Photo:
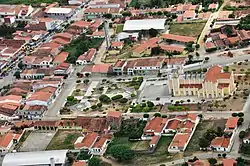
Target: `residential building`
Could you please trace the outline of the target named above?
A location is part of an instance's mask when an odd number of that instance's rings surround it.
[[[157,136],[161,136],[161,134],[163,131],[168,120],[167,118],[155,117],[153,118],[149,121],[144,129],[144,133],[143,134],[142,139],[152,139],[152,137],[156,135]]]
[[[171,143],[168,148],[168,152],[184,152],[188,144],[190,139],[191,139],[191,137],[190,133],[177,133],[174,137]]]
[[[109,64],[97,64],[93,65],[89,65],[84,67],[82,71],[82,74],[86,75],[84,74],[88,73],[92,75],[105,75],[112,74],[112,66]]]
[[[94,144],[90,149],[90,153],[94,155],[103,155],[105,152],[109,143],[110,143],[112,136],[113,135],[102,135],[99,137],[98,138]]]
[[[19,142],[20,139],[23,133],[23,131],[21,134],[9,133],[11,132],[4,134],[0,139],[0,153],[8,153],[13,144]]]
[[[224,131],[228,133],[229,132],[234,132],[237,128],[238,127],[237,123],[239,119],[238,117],[231,117],[229,118],[228,118],[225,126],[225,130]]]
[[[123,10],[120,8],[86,8],[88,9],[84,10],[85,18],[88,19],[95,19],[100,18],[105,14],[109,14],[109,13],[115,16],[121,16],[120,13]]]
[[[196,12],[191,10],[192,11],[185,11],[182,16],[184,21],[192,20],[196,19]]]
[[[90,148],[94,145],[97,140],[98,136],[98,134],[94,132],[90,133],[85,135],[86,136],[80,137],[78,138],[74,144],[74,148],[77,149],[81,149],[90,150]]]
[[[18,115],[23,118],[32,119],[36,119],[38,120],[42,118],[45,111],[47,111],[47,107],[42,105],[27,105],[27,104],[24,106],[25,107],[16,111],[17,115]]]
[[[114,64],[113,68],[113,72],[117,75],[123,75],[125,71],[125,68],[127,64],[127,61],[125,60],[119,60]]]
[[[66,32],[61,32],[63,33],[58,33],[53,36],[52,39],[53,39],[52,41],[58,44],[63,45],[69,44],[73,38],[73,35]]]
[[[25,30],[28,31],[47,31],[54,30],[58,25],[58,23],[59,21],[55,19],[49,18],[37,18],[33,20],[30,23],[25,26]]]
[[[60,64],[59,64],[54,71],[54,75],[59,76],[68,76],[72,71],[72,64],[66,63],[65,62]]]
[[[115,55],[119,54],[122,49],[124,45],[124,42],[114,41],[110,43],[112,44],[111,45],[110,48],[108,52],[110,53],[108,54]]]
[[[114,128],[119,128],[121,124],[122,119],[121,112],[117,111],[109,111],[106,118],[107,120],[108,125],[111,126],[116,127]]]
[[[76,62],[76,64],[81,65],[91,64],[93,61],[97,52],[98,51],[94,48],[92,48],[90,49],[82,55],[79,56]]]
[[[232,140],[231,142],[230,138],[227,138],[223,136],[221,137],[217,137],[211,141],[210,148],[213,150],[220,152],[229,152],[230,150],[231,144],[232,146]]]
[[[211,10],[218,10],[216,9],[220,6],[219,5],[218,3],[211,3],[210,5],[209,3],[208,9]]]
[[[17,18],[24,18],[30,15],[33,11],[34,10],[32,6],[31,5],[27,6],[22,4],[23,5],[9,5],[1,4],[0,7],[0,17],[3,18],[7,16],[15,16]]]
[[[161,137],[162,136],[156,135],[154,136],[153,136],[149,144],[149,147],[154,149],[154,147],[155,149],[157,145]]]
[[[68,54],[70,53],[63,51],[61,52],[57,55],[55,57],[53,61],[53,65],[57,66],[63,63],[68,59],[66,58],[70,55]]]
[[[22,62],[23,62],[23,66],[24,65],[28,68],[50,68],[52,66],[52,62],[53,58],[49,56],[24,56]]]
[[[235,159],[231,159],[228,158],[224,159],[223,158],[222,164],[223,162],[223,166],[236,166],[237,165],[237,161]]]
[[[196,40],[196,38],[187,36],[176,35],[172,34],[163,34],[162,37],[164,40],[174,42],[185,44],[187,44],[189,42],[195,42]]]
[[[236,87],[234,80],[233,72],[229,73],[225,72],[222,71],[222,67],[218,66],[212,66],[212,67],[208,69],[207,73],[205,73],[204,77],[192,77],[185,75],[180,75],[174,76],[170,79],[169,80],[169,91],[173,93],[171,94],[174,96],[196,96],[200,98],[222,98],[233,93],[235,91]]]
[[[48,17],[57,19],[66,20],[70,19],[75,13],[75,11],[71,8],[56,7],[53,7],[49,8],[49,9],[45,11],[45,15]]]
[[[85,33],[86,31],[90,26],[91,25],[93,24],[93,21],[89,22],[81,20],[79,21],[77,21],[70,25],[66,30],[66,32],[67,32],[74,35],[80,35],[81,33]]]

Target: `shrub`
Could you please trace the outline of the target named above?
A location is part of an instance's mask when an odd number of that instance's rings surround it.
[[[97,106],[97,107],[101,108],[102,107],[102,103],[98,103]]]
[[[143,118],[149,118],[149,114],[143,114]]]
[[[238,115],[238,113],[232,113],[232,117],[237,117]]]
[[[128,102],[128,99],[126,98],[122,98],[121,100],[120,98],[120,103],[124,103]]]
[[[243,114],[245,113],[242,112],[238,113],[239,118],[240,117],[243,117],[245,115]]]
[[[115,101],[116,100],[122,99],[123,97],[123,95],[116,95],[112,97],[111,100]]]
[[[154,116],[157,117],[161,117],[161,114],[159,113],[155,113]]]
[[[81,80],[77,80],[76,83],[81,83]]]
[[[165,115],[162,115],[162,118],[167,118],[169,116]]]
[[[97,105],[93,105],[92,104],[91,109],[97,109]]]
[[[99,100],[104,103],[109,103],[111,100],[108,96],[103,94],[103,96],[102,94],[99,98]]]
[[[80,92],[80,89],[76,89],[76,92]]]
[[[132,99],[133,98],[136,96],[133,92],[131,95]]]

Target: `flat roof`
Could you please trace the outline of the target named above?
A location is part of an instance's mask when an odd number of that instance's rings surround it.
[[[144,19],[142,20],[127,20],[124,25],[123,30],[123,31],[140,30],[148,30],[152,28],[154,29],[161,30],[165,29],[165,25],[166,19]]]
[[[71,12],[73,10],[70,8],[58,8],[54,7],[56,8],[51,8],[45,13],[61,13],[66,14]]]
[[[11,166],[30,165],[34,165],[32,166],[39,165],[46,165],[50,164],[50,162],[51,158],[55,158],[54,159],[55,164],[58,164],[65,163],[66,159],[66,155],[68,151],[69,150],[53,150],[51,151],[43,151],[25,152],[9,153],[4,157],[3,161],[2,166]]]

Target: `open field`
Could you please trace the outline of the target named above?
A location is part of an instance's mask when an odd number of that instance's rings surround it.
[[[79,131],[74,131],[70,130],[72,131],[62,130],[58,130],[57,132],[47,147],[46,150],[54,150],[69,149],[73,149],[74,147],[74,143],[79,136],[81,136],[81,132]]]
[[[23,143],[20,149],[18,150],[23,151],[40,151],[45,150],[47,146],[50,142],[53,137],[54,137],[55,133],[56,132],[50,131],[52,132],[44,131],[32,131],[34,132],[30,133],[26,140]]]
[[[200,22],[196,22],[198,23],[175,23],[170,25],[170,32],[171,34],[182,35],[187,36],[198,37],[202,31],[206,23]]]
[[[222,127],[220,128],[224,129],[226,121],[226,120],[221,119],[223,120],[214,120],[210,121],[206,120],[200,122],[197,127],[194,134],[191,139],[189,143],[185,152],[185,155],[191,155],[195,152],[198,152],[199,150],[199,139],[203,137],[203,136],[206,132],[208,129],[212,129],[217,130],[217,127]]]

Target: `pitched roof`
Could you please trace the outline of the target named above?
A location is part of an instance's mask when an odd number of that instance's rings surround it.
[[[161,39],[157,37],[153,38],[152,38],[148,40],[143,42],[139,45],[137,45],[134,49],[135,52],[140,53],[144,51],[149,48],[152,48],[157,46],[157,44]]]
[[[163,34],[163,38],[166,39],[177,41],[182,42],[188,43],[189,42],[194,42],[196,39],[193,37],[185,36],[170,34]]]
[[[205,77],[204,81],[207,82],[211,82],[216,83],[218,79],[230,79],[231,75],[231,73],[224,73],[222,72],[222,68],[219,66],[215,65],[215,66],[210,67],[206,74],[205,73]]]
[[[238,162],[234,159],[230,159],[226,158],[228,159],[223,159],[223,166],[235,166],[237,163]]]
[[[8,133],[4,135],[0,138],[0,147],[2,147],[7,148],[11,141],[13,140],[14,136],[12,133]]]
[[[84,161],[75,161],[72,166],[87,166],[87,163]]]
[[[216,137],[216,138],[212,140],[210,146],[213,147],[221,147],[228,148],[230,142],[230,138],[220,137]]]
[[[236,128],[237,127],[237,123],[239,118],[237,117],[229,117],[231,118],[227,119],[226,126],[225,124],[226,128]]]
[[[124,63],[125,65],[126,60],[117,60],[113,67],[123,67]]]
[[[149,131],[157,132],[161,132],[163,129],[168,119],[167,118],[155,117],[154,118],[147,122],[146,127],[145,125],[144,131],[151,130]]]
[[[5,95],[7,96],[2,96],[0,97],[0,101],[5,101],[9,100],[19,102],[22,100],[22,96],[14,95]]]
[[[81,148],[84,147],[91,148],[95,142],[98,136],[98,134],[94,132],[88,134],[83,138],[82,142],[78,143],[75,144],[76,149],[77,148]]]
[[[111,47],[120,47],[124,45],[124,42],[114,41],[112,42],[111,43]]]
[[[183,15],[183,18],[194,18],[196,14],[195,11],[185,11]]]
[[[110,140],[112,136],[106,135],[102,135],[102,137],[101,135],[99,139],[98,137],[98,140],[94,143],[93,148],[102,148],[104,145],[106,141]]]
[[[78,57],[77,61],[78,60],[82,60],[91,61],[91,60],[95,55],[97,50],[94,48],[92,48],[90,49],[82,55]]]
[[[96,73],[108,73],[110,70],[111,65],[109,64],[97,64],[93,65],[91,72]]]
[[[169,129],[176,130],[181,122],[179,120],[175,119],[171,120],[169,120],[167,124],[166,129]]]
[[[177,147],[181,148],[184,147],[188,140],[190,136],[190,134],[188,133],[177,133],[174,137],[170,145],[170,147]]]
[[[183,52],[184,51],[184,47],[179,46],[175,45],[162,44],[158,45],[160,46],[160,48],[166,51],[175,52],[173,51],[179,52]]]
[[[82,28],[86,28],[92,24],[92,22],[88,22],[81,20],[79,21],[77,21],[70,25],[70,27],[76,26],[77,27]]]
[[[121,112],[117,111],[109,111],[107,115],[107,117],[109,117],[120,118],[121,116]]]
[[[57,55],[56,56],[53,61],[54,62],[59,63],[63,63],[67,58],[69,54],[70,53],[64,51],[62,52]]]
[[[159,135],[154,135],[156,136],[153,136],[149,144],[152,145],[153,144],[157,145],[158,141],[159,141],[160,137]]]

